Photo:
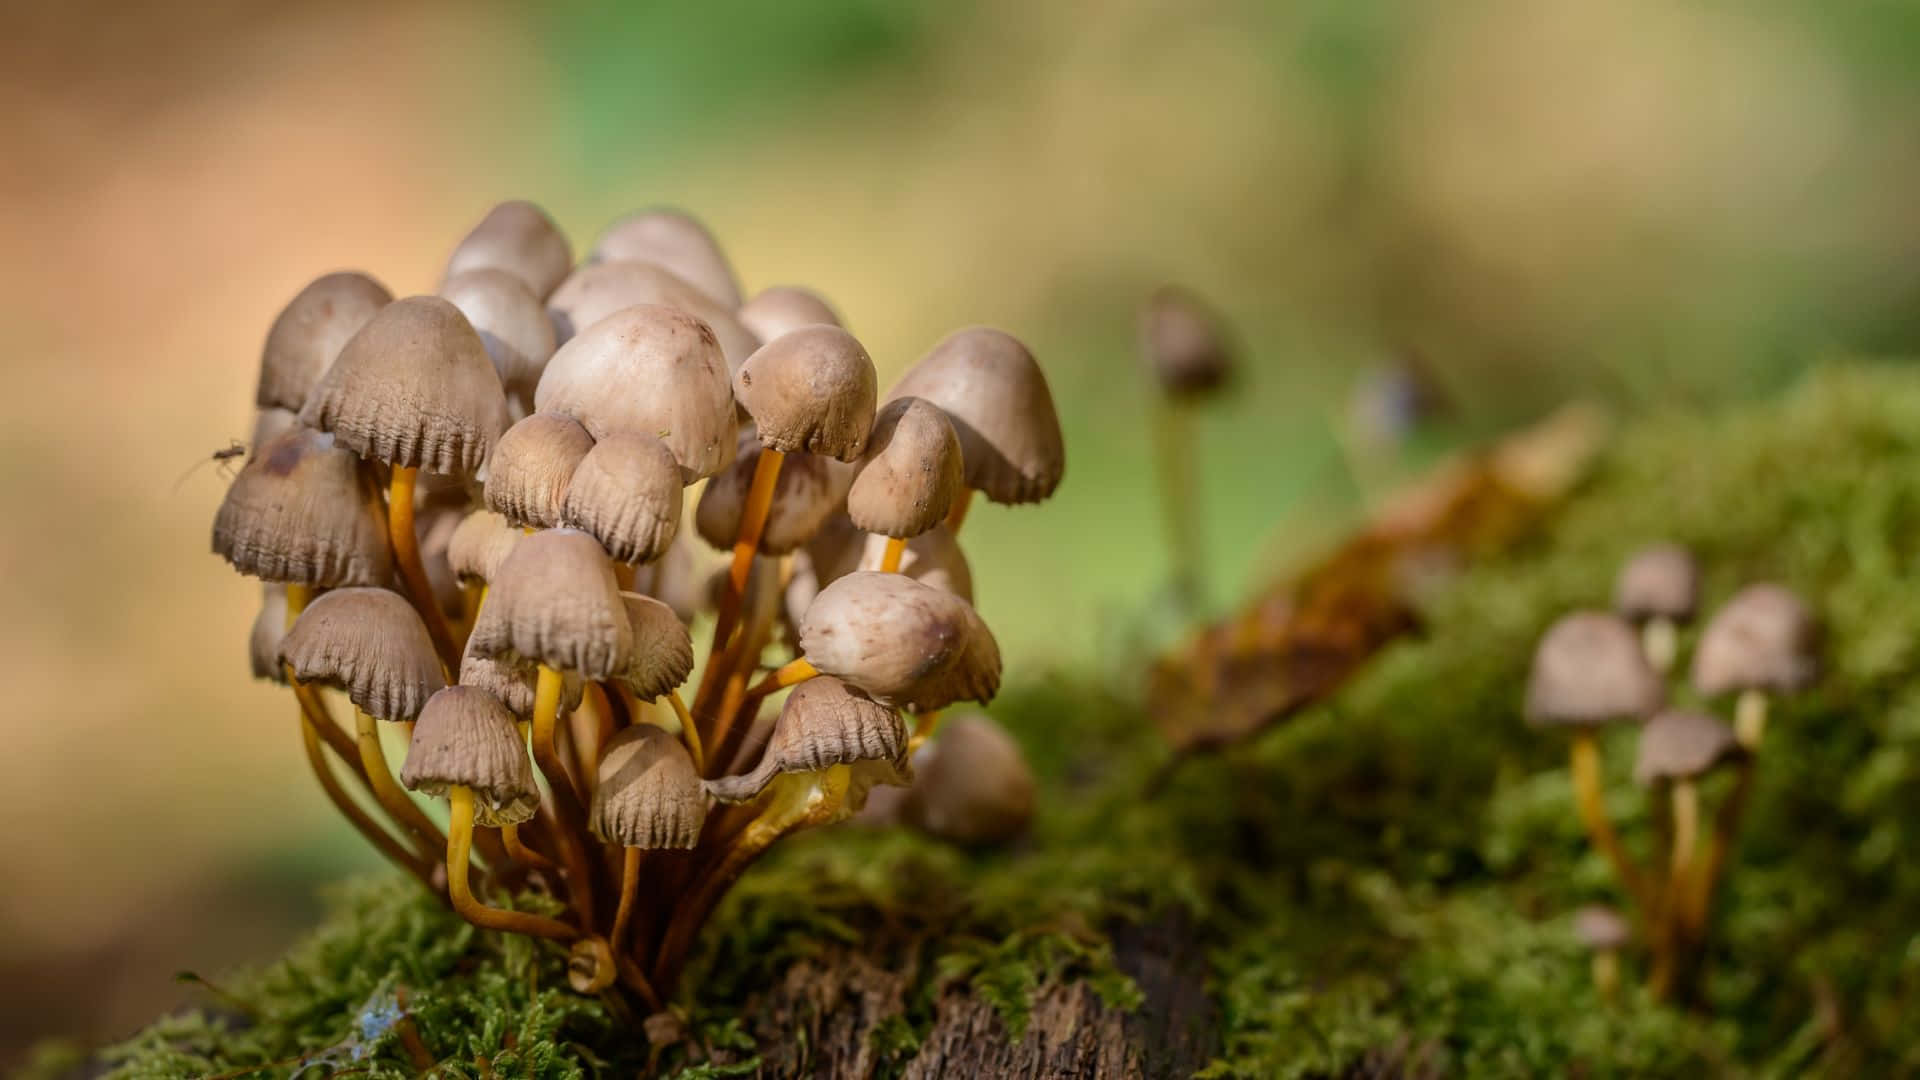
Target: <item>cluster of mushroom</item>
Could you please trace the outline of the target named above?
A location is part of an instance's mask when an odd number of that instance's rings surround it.
[[[971,572],[955,539],[974,493],[1007,505],[1047,499],[1064,471],[1062,439],[1047,383],[1027,347],[1006,332],[977,326],[948,335],[881,400],[873,360],[822,299],[803,288],[771,288],[744,302],[727,260],[703,225],[677,212],[651,211],[617,222],[577,268],[565,235],[531,203],[498,205],[456,247],[437,295],[396,299],[364,273],[328,273],[299,292],[274,323],[261,360],[255,442],[215,518],[212,549],[265,587],[251,645],[254,672],[293,688],[308,758],[325,792],[360,832],[475,925],[570,943],[574,985],[592,993],[618,985],[656,1008],[677,979],[694,936],[730,882],[781,835],[859,811],[870,789],[910,779],[909,755],[950,703],[992,699],[1002,678],[998,644],[971,604]],[[698,485],[695,532],[732,558],[710,586],[682,526],[683,504]],[[483,899],[534,887],[562,902],[558,917],[493,906]],[[713,634],[689,702],[680,692],[697,669],[692,624],[710,608]],[[448,801],[445,830],[407,791]],[[381,721],[406,748],[397,776],[388,761]],[[963,773],[1012,765],[962,750]],[[353,724],[335,721],[336,697],[351,703]]]
[[[1809,687],[1818,675],[1819,625],[1803,601],[1784,585],[1752,584],[1734,594],[1705,625],[1693,650],[1689,683],[1702,702],[1736,696],[1735,721],[1731,726],[1707,709],[1669,706],[1666,678],[1679,659],[1682,629],[1699,609],[1700,571],[1694,556],[1676,544],[1658,544],[1640,550],[1623,567],[1615,583],[1614,612],[1580,611],[1555,621],[1537,645],[1527,690],[1526,715],[1533,726],[1563,730],[1571,738],[1572,774],[1580,817],[1594,845],[1607,856],[1630,905],[1631,918],[1603,909],[1584,909],[1575,920],[1576,937],[1595,952],[1595,976],[1609,996],[1617,979],[1617,953],[1639,937],[1652,953],[1649,988],[1658,998],[1690,993],[1709,927],[1713,893],[1725,869],[1752,786],[1770,695],[1791,694]],[[1636,864],[1609,820],[1603,798],[1603,771],[1598,732],[1615,722],[1640,724],[1633,779],[1654,794],[1661,855],[1651,873]],[[1713,773],[1733,769],[1732,789],[1721,792],[1711,837],[1701,837],[1703,787]]]

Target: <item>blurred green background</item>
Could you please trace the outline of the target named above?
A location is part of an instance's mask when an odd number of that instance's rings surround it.
[[[253,4],[216,0],[189,7],[98,2],[10,10],[0,49],[0,292],[10,392],[0,397],[0,493],[15,510],[0,539],[0,673],[14,689],[0,779],[18,818],[0,922],[0,1062],[36,1035],[112,1036],[183,994],[166,976],[270,953],[305,917],[312,883],[371,862],[305,777],[284,695],[246,681],[244,638],[258,592],[207,554],[207,526],[223,485],[204,455],[249,431],[254,362],[269,321],[306,280],[329,268],[365,268],[401,294],[430,291],[451,246],[492,201],[523,195],[545,204],[583,250],[615,215],[659,202],[686,206],[713,225],[749,288],[804,283],[833,300],[891,378],[952,327],[992,322],[1030,341],[1052,379],[1070,446],[1066,484],[1045,507],[978,510],[966,529],[983,613],[999,633],[1014,682],[1066,665],[1106,664],[1116,675],[1168,572],[1151,482],[1150,390],[1135,352],[1134,308],[1156,283],[1182,281],[1230,315],[1248,348],[1244,379],[1201,425],[1202,505],[1215,608],[1352,522],[1371,494],[1438,452],[1582,394],[1632,409],[1686,408],[1766,392],[1826,351],[1909,352],[1920,330],[1920,9],[1911,4],[1508,0],[1045,4],[905,2],[495,5]],[[1385,460],[1356,461],[1347,396],[1366,372],[1417,354],[1456,408],[1444,425]]]

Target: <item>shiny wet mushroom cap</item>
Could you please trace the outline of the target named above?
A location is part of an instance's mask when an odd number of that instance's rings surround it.
[[[759,552],[769,555],[785,555],[811,539],[844,496],[853,469],[831,459],[808,454],[794,454],[784,460],[775,485],[769,510],[758,544]],[[695,510],[695,529],[703,540],[723,552],[734,547],[760,455],[764,452],[748,428],[742,432],[739,456],[731,466],[710,479]]]
[[[837,326],[815,325],[798,328],[762,346],[745,361],[734,378],[734,391],[739,403],[754,420],[762,446],[788,453],[806,452],[849,462],[861,456],[876,412],[877,378],[871,358],[857,339]]]
[[[1042,501],[1054,492],[1064,472],[1064,446],[1055,407],[1043,373],[1025,345],[1007,333],[986,326],[959,330],[939,343],[892,388],[887,400],[913,396],[922,397],[946,412],[961,442],[967,484],[996,503],[1015,504]]]
[[[737,314],[740,322],[762,342],[768,342],[790,331],[806,326],[820,324],[842,326],[842,321],[830,305],[813,291],[797,286],[774,286],[761,291],[741,306]]]
[[[593,446],[575,472],[560,515],[565,524],[586,531],[598,539],[616,561],[632,565],[654,562],[670,548],[679,526],[683,504],[682,473],[672,453],[659,438],[634,432],[616,432]]]
[[[448,280],[475,269],[498,269],[519,278],[536,298],[546,298],[567,275],[572,265],[571,247],[564,234],[545,212],[531,202],[516,200],[498,204],[469,232],[452,253],[442,279]]]
[[[918,536],[943,522],[965,481],[960,443],[947,416],[939,408],[917,397],[895,398],[877,412],[864,455],[847,496],[847,514],[860,529],[890,537],[907,538]]]
[[[476,823],[492,827],[525,822],[535,816],[540,799],[526,745],[521,738],[512,713],[494,697],[480,689],[465,685],[445,688],[432,695],[420,713],[399,778],[408,789],[432,796],[444,796],[454,785],[471,788],[475,797]]]
[[[1233,360],[1229,336],[1218,314],[1196,295],[1177,286],[1167,285],[1155,290],[1141,310],[1140,327],[1142,351],[1152,374],[1165,392],[1175,396],[1194,396],[1219,388],[1231,375]]]
[[[383,589],[355,587],[333,590],[312,601],[287,632],[280,647],[280,658],[301,682],[340,686],[359,709],[380,720],[413,720],[433,694],[447,685],[426,624],[403,596]]]
[[[449,540],[447,555],[449,565],[457,578],[464,582],[491,581],[508,555],[525,534],[521,529],[510,524],[503,515],[489,510],[477,510],[466,516],[456,528]]]
[[[1658,617],[1683,624],[1692,618],[1697,608],[1700,580],[1699,566],[1688,549],[1677,544],[1659,543],[1640,549],[1624,564],[1615,582],[1614,609],[1626,619],[1637,623]]]
[[[558,414],[536,413],[509,427],[495,446],[488,464],[485,492],[487,507],[501,514],[511,526],[549,528],[561,525],[564,504],[574,472],[595,447],[594,440],[576,420]]]
[[[1634,773],[1634,780],[1642,786],[1650,786],[1657,781],[1693,779],[1705,773],[1721,762],[1738,756],[1741,752],[1732,728],[1711,714],[1694,710],[1668,709],[1655,714],[1640,731]]]
[[[963,845],[986,845],[1007,842],[1025,830],[1034,813],[1037,785],[1019,744],[999,725],[981,713],[950,717],[934,740],[914,758],[915,778],[899,808],[901,819],[930,834]]]
[[[634,638],[628,668],[618,676],[639,699],[652,700],[666,694],[683,684],[691,672],[694,661],[693,647],[689,631],[670,607],[651,597],[623,592],[622,599]]]
[[[499,568],[472,632],[470,646],[477,654],[543,664],[593,680],[606,679],[625,670],[631,656],[632,636],[609,557],[593,536],[571,529],[549,529],[523,537]]]
[[[332,436],[297,426],[259,447],[233,480],[214,519],[211,548],[242,573],[269,581],[315,586],[374,585],[387,583],[393,573],[385,519],[378,491],[352,452],[337,446]]]
[[[806,659],[821,672],[850,683],[884,703],[913,697],[917,703],[928,688],[950,686],[949,671],[968,655],[975,624],[971,607],[956,597],[899,574],[856,571],[823,588],[806,610],[799,627],[800,645]]]
[[[1742,589],[1717,612],[1703,630],[1693,658],[1691,681],[1697,692],[1709,696],[1750,689],[1788,694],[1806,688],[1819,676],[1820,629],[1816,618],[1794,591],[1777,584],[1755,584]]]
[[[590,808],[589,825],[595,835],[610,844],[641,849],[690,849],[697,843],[709,804],[698,774],[684,746],[673,734],[651,724],[636,723],[618,732],[604,747],[599,766],[599,779]]]
[[[731,373],[761,344],[739,321],[733,309],[713,300],[665,268],[646,262],[614,261],[584,265],[567,278],[548,301],[548,312],[561,345],[622,309],[637,305],[656,305],[675,309],[700,320],[712,331]]]
[[[1641,650],[1639,639],[1629,624],[1611,613],[1581,612],[1565,616],[1551,626],[1536,648],[1527,690],[1526,709],[1528,721],[1536,727],[1590,727],[1621,720],[1642,718],[1659,708],[1664,700],[1664,688]]]
[[[557,347],[554,329],[543,302],[516,276],[501,269],[486,268],[467,271],[447,279],[439,294],[459,308],[479,335],[504,388],[521,416],[530,411],[533,395],[546,364]]]
[[[385,287],[365,274],[350,271],[326,274],[305,286],[281,312],[270,329],[262,354],[256,398],[257,406],[298,411],[346,342],[393,299]]]
[[[719,304],[735,310],[741,306],[741,291],[735,274],[713,234],[700,221],[679,210],[659,208],[632,214],[614,223],[603,233],[592,252],[592,261],[637,261],[657,265],[675,274]]]
[[[707,782],[708,792],[722,802],[744,802],[757,796],[781,772],[821,772],[834,766],[866,761],[885,763],[897,774],[905,773],[907,733],[897,711],[876,701],[858,689],[824,675],[795,687],[783,706],[758,766],[748,773]]]

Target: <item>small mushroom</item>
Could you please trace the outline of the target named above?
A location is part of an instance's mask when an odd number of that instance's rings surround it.
[[[443,284],[439,294],[460,309],[479,335],[502,383],[514,420],[531,413],[534,392],[545,367],[557,346],[553,325],[540,298],[534,295],[521,278],[498,268],[481,268],[454,275]]]
[[[814,291],[796,286],[774,286],[761,291],[739,308],[737,315],[741,323],[763,343],[805,326],[821,324],[840,326],[844,324],[832,307]]]
[[[687,628],[669,606],[655,598],[624,592],[621,597],[633,635],[633,646],[627,668],[617,676],[640,700],[650,700],[673,693],[689,676],[694,662],[692,642]]]
[[[269,332],[262,354],[255,404],[263,409],[278,408],[296,412],[347,341],[393,299],[383,285],[363,273],[349,271],[325,274],[304,287],[279,314]]]
[[[1159,389],[1154,406],[1155,455],[1161,494],[1160,503],[1172,564],[1171,593],[1185,615],[1197,614],[1204,606],[1207,589],[1205,575],[1206,561],[1199,490],[1202,474],[1194,465],[1193,413],[1201,400],[1216,395],[1228,382],[1234,366],[1234,350],[1225,322],[1198,296],[1177,286],[1165,285],[1152,292],[1139,315],[1141,352],[1147,368]]]
[[[790,553],[811,540],[847,494],[847,486],[853,475],[852,467],[811,453],[786,455],[776,477],[754,553],[777,556]],[[738,455],[732,466],[708,480],[695,510],[695,528],[700,537],[719,551],[732,553],[738,542],[745,512],[762,456],[771,453],[760,446],[751,426],[742,430]]]
[[[503,515],[489,510],[475,510],[463,519],[450,538],[447,555],[449,564],[458,579],[467,584],[490,582],[497,574],[500,566],[525,534],[522,530],[511,525]]]
[[[314,587],[385,584],[391,579],[392,567],[379,495],[352,453],[335,445],[334,437],[298,426],[258,447],[231,483],[214,520],[211,549],[244,574],[272,582]]]
[[[607,743],[599,764],[599,778],[589,818],[592,833],[611,844],[640,850],[691,849],[697,844],[705,819],[709,801],[686,749],[665,729],[646,723],[635,723],[621,730]]]
[[[1699,832],[1699,801],[1697,780],[1722,762],[1740,756],[1741,750],[1732,730],[1717,718],[1704,712],[1668,708],[1654,715],[1640,732],[1634,775],[1636,782],[1647,788],[1664,781],[1669,785],[1673,818],[1672,881],[1684,881],[1694,858]]]
[[[487,507],[501,514],[509,525],[522,528],[552,528],[562,524],[564,506],[575,471],[596,447],[593,438],[573,418],[551,413],[535,413],[508,428],[495,446],[488,465],[485,492]]]
[[[992,845],[1006,843],[1025,831],[1034,813],[1037,785],[1018,743],[1000,726],[984,714],[970,713],[949,719],[939,737],[914,756],[914,778],[898,811],[903,821],[931,835],[962,845]]]
[[[567,275],[572,265],[571,247],[565,236],[544,211],[529,201],[515,200],[498,204],[469,232],[452,253],[442,280],[450,280],[475,269],[498,269],[520,278],[534,296],[545,299]]]
[[[575,672],[589,680],[602,680],[624,671],[629,662],[633,638],[610,560],[602,546],[588,533],[563,528],[544,530],[524,537],[504,560],[490,586],[486,602],[472,632],[471,647],[480,655],[516,659],[559,671]]]
[[[898,571],[909,540],[942,525],[965,483],[961,446],[949,419],[937,406],[918,398],[905,397],[892,400],[877,413],[862,461],[847,494],[846,505],[850,520],[861,529],[888,538],[879,568],[886,572]]]
[[[1152,292],[1142,309],[1140,319],[1141,351],[1149,370],[1163,392],[1172,397],[1183,398],[1203,395],[1220,389],[1230,378],[1234,365],[1232,338],[1220,316],[1197,295],[1176,285],[1163,285]]]
[[[759,346],[759,340],[738,321],[733,308],[715,301],[667,269],[647,262],[611,261],[586,264],[570,275],[548,301],[548,315],[561,345],[618,311],[636,305],[659,305],[683,312],[710,327],[731,373]]]
[[[658,208],[631,215],[614,223],[603,233],[592,252],[592,261],[639,261],[662,266],[729,310],[741,307],[741,291],[735,274],[715,238],[705,225],[686,213],[668,208]]]
[[[1576,910],[1572,920],[1572,933],[1575,940],[1592,954],[1592,971],[1595,984],[1603,1000],[1610,1002],[1616,997],[1619,980],[1619,954],[1632,940],[1632,930],[1627,920],[1613,908],[1602,905],[1588,905]]]
[[[1700,570],[1692,554],[1679,544],[1661,543],[1641,548],[1623,565],[1615,583],[1614,607],[1622,617],[1641,627],[1643,647],[1655,671],[1665,675],[1672,667],[1677,655],[1677,627],[1693,620],[1698,604]]]
[[[681,472],[672,452],[655,436],[632,432],[615,432],[591,448],[573,476],[561,517],[567,525],[586,531],[598,539],[616,561],[631,565],[649,564],[668,552],[679,527],[683,503]]]
[[[1783,585],[1764,583],[1743,588],[1720,609],[1704,628],[1694,654],[1691,679],[1695,691],[1710,698],[1738,691],[1735,730],[1739,743],[1749,751],[1757,751],[1764,737],[1769,693],[1787,694],[1805,689],[1817,679],[1819,671],[1820,626],[1799,595]]]
[[[708,792],[721,802],[737,803],[755,799],[780,772],[821,772],[838,765],[857,766],[873,762],[880,772],[859,787],[863,794],[876,783],[902,784],[907,776],[905,728],[896,709],[880,704],[860,690],[832,677],[821,677],[799,685],[785,701],[758,766],[747,773],[706,782]]]

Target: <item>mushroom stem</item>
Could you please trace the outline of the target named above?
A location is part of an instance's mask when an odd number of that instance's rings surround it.
[[[544,938],[565,943],[578,939],[581,931],[563,922],[535,914],[490,907],[479,901],[472,893],[469,879],[475,808],[473,793],[469,787],[454,784],[448,791],[451,813],[446,842],[449,894],[456,912],[469,922],[481,928]]]
[[[1203,589],[1203,546],[1197,502],[1198,483],[1193,466],[1190,416],[1187,408],[1178,401],[1163,401],[1157,411],[1156,431],[1160,479],[1162,491],[1161,507],[1172,563],[1171,586],[1174,597],[1183,612],[1190,615],[1198,611]]]
[[[1603,1001],[1610,1005],[1615,1001],[1619,979],[1619,959],[1617,951],[1612,949],[1601,949],[1595,951],[1592,957],[1592,974],[1597,989]]]
[[[581,838],[584,832],[584,815],[571,779],[556,749],[555,730],[562,685],[560,672],[542,663],[537,676],[534,711],[530,734],[531,750],[536,763],[546,778],[553,797],[555,816],[553,839],[568,887],[569,899],[585,926],[595,926],[595,881]]]
[[[423,619],[442,663],[449,673],[458,673],[460,666],[460,652],[454,643],[444,615],[435,597],[420,554],[414,527],[414,492],[418,469],[411,466],[394,465],[391,470],[388,513],[389,538],[406,592]]]
[[[667,695],[680,724],[682,738],[693,761],[696,771],[704,775],[704,751],[698,728],[686,704],[677,690],[670,690]]]
[[[944,524],[949,533],[957,536],[969,510],[975,490],[969,486],[962,486],[954,498]]]
[[[1694,877],[1692,886],[1684,892],[1680,917],[1682,924],[1690,935],[1701,936],[1707,923],[1714,891],[1728,861],[1746,805],[1750,800],[1756,777],[1756,760],[1750,756],[1741,761],[1734,787],[1720,808],[1701,869]]]
[[[907,540],[897,537],[889,537],[884,552],[879,568],[881,572],[890,573],[895,573],[899,572],[906,548]]]
[[[512,860],[540,869],[550,871],[558,869],[553,861],[527,845],[521,837],[518,823],[508,823],[500,827],[501,838],[505,851]]]
[[[1651,667],[1663,677],[1670,672],[1677,657],[1678,649],[1678,628],[1672,620],[1663,616],[1655,616],[1647,620],[1642,629],[1642,647]]]
[[[1734,726],[1736,741],[1750,754],[1758,751],[1763,741],[1768,717],[1769,700],[1763,690],[1749,688],[1741,692],[1737,700]]]
[[[799,657],[775,670],[747,691],[745,696],[747,700],[752,700],[800,683],[821,674],[805,657]]]
[[[393,778],[381,744],[376,720],[356,706],[355,710],[357,742],[361,763],[376,797],[389,814],[413,833],[431,859],[446,840],[439,829],[419,808]]]
[[[1589,728],[1573,732],[1571,748],[1571,768],[1580,816],[1592,842],[1610,860],[1628,895],[1643,912],[1649,911],[1639,875],[1607,818],[1602,795],[1601,763],[1596,735]]]
[[[610,946],[616,954],[621,951],[633,917],[637,896],[642,849],[628,846],[624,849],[623,858],[620,896],[610,938]]]
[[[1671,856],[1671,883],[1669,891],[1677,900],[1688,892],[1685,885],[1689,868],[1693,861],[1698,838],[1699,818],[1698,786],[1691,779],[1679,779],[1672,782],[1671,793],[1673,828],[1673,842]]]
[[[919,715],[916,719],[914,730],[908,742],[908,754],[910,755],[916,751],[926,742],[931,739],[939,727],[942,710],[933,710]]]
[[[309,762],[322,788],[332,802],[362,836],[391,861],[415,876],[433,893],[441,891],[434,885],[431,864],[401,844],[347,795],[334,776],[324,757],[315,723],[302,709],[301,717],[303,741]]]
[[[714,748],[715,758],[730,762],[747,730],[739,724],[740,715],[747,700],[747,684],[771,636],[777,594],[770,588],[754,596],[750,616],[741,633],[727,653],[727,672],[709,741]]]
[[[718,654],[726,643],[737,622],[753,561],[769,513],[785,453],[764,447],[758,457],[740,522],[726,589],[721,599],[710,656]]]

